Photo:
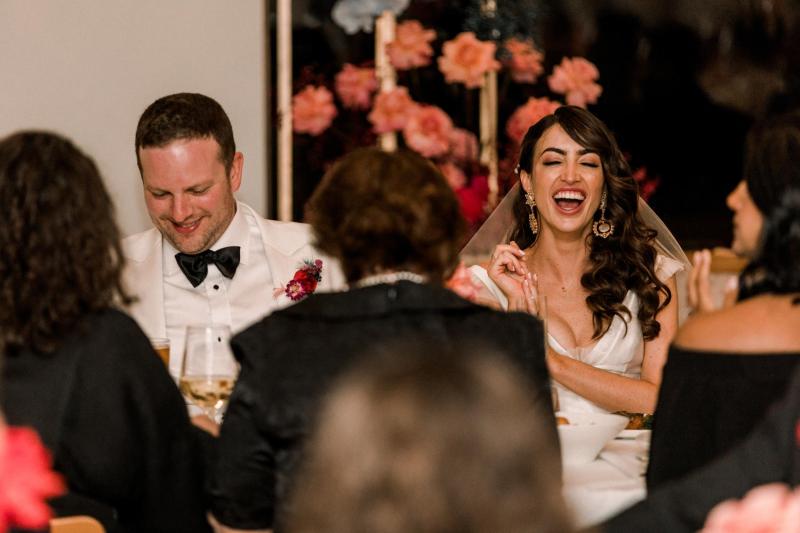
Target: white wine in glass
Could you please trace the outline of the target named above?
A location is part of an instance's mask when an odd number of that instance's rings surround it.
[[[179,384],[181,391],[186,399],[198,406],[214,421],[220,422],[219,414],[230,396],[238,372],[238,368],[230,348],[230,328],[222,325],[208,325],[204,326],[187,326],[185,348]]]

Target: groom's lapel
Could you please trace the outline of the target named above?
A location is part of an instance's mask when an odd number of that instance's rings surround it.
[[[155,337],[166,337],[166,332],[163,296],[163,262],[162,258],[163,240],[161,234],[154,228],[131,240],[127,240],[124,244],[126,260],[126,285],[128,289],[137,299],[128,309],[129,313],[134,317],[148,336]]]

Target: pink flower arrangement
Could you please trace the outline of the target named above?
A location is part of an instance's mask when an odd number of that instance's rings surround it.
[[[454,128],[451,134],[450,141],[450,150],[449,155],[451,159],[459,163],[466,163],[476,161],[479,156],[479,152],[478,141],[475,135],[470,131],[460,128]]]
[[[750,490],[741,501],[729,500],[725,501],[714,507],[707,517],[704,527],[700,533],[786,533],[800,531],[800,489],[790,490],[786,485],[778,483],[766,484]]]
[[[548,85],[553,92],[564,95],[568,104],[586,108],[587,103],[595,103],[602,92],[602,87],[595,82],[599,77],[599,72],[595,65],[583,58],[577,57],[572,59],[563,58],[561,64],[554,67],[553,73],[548,79]]]
[[[298,133],[307,133],[313,136],[319,135],[329,127],[338,112],[333,102],[333,94],[324,87],[307,86],[292,98],[292,110],[293,130]]]
[[[372,95],[378,87],[378,83],[373,68],[361,68],[353,66],[352,64],[346,63],[343,68],[335,77],[335,90],[344,107],[352,109],[367,109],[370,105]]]
[[[534,47],[533,42],[528,40],[520,40],[516,38],[511,38],[506,41],[504,45],[510,57],[504,61],[505,65],[509,68],[510,74],[514,81],[520,83],[535,83],[538,77],[543,73],[544,69],[542,63],[544,55]]]
[[[387,47],[387,53],[391,64],[398,70],[406,70],[417,67],[423,67],[429,65],[434,52],[430,43],[436,38],[435,30],[425,29],[417,20],[407,20],[397,26],[395,32],[395,38]]]
[[[646,202],[652,196],[660,184],[660,177],[652,177],[648,175],[646,167],[641,167],[634,171],[632,176],[637,183],[639,188],[639,194]]]
[[[473,279],[469,271],[465,266],[461,261],[452,276],[446,281],[445,286],[463,298],[474,302],[478,298],[480,287]]]
[[[373,126],[373,130],[377,133],[384,133],[403,130],[409,118],[413,113],[417,105],[410,97],[408,91],[405,87],[398,87],[390,91],[379,92],[374,101],[372,110],[367,117],[369,121]]]
[[[542,118],[554,112],[562,104],[545,98],[534,98],[532,97],[523,105],[516,109],[506,123],[506,134],[515,144],[519,145],[528,129]]]
[[[438,157],[447,153],[450,146],[450,139],[453,128],[453,124],[449,116],[438,107],[429,105],[419,105],[411,116],[403,129],[403,136],[407,146],[426,157]]]
[[[16,428],[0,426],[0,532],[12,527],[27,529],[45,529],[51,516],[51,511],[46,501],[65,492],[65,485],[60,475],[52,471],[50,454],[43,446],[37,434],[29,428]]]
[[[439,69],[444,74],[446,81],[451,83],[456,82],[464,83],[466,87],[471,88],[481,87],[484,82],[484,76],[487,72],[499,70],[500,66],[499,62],[495,60],[496,45],[492,42],[486,42],[478,40],[473,32],[461,32],[455,39],[445,42],[443,46],[443,55],[438,58]]]
[[[451,162],[447,162],[437,165],[440,171],[446,179],[448,183],[453,190],[457,190],[465,186],[467,182],[466,176],[462,170],[458,166]]]

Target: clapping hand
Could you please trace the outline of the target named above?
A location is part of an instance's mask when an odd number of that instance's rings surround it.
[[[513,240],[509,244],[497,245],[492,255],[487,269],[489,276],[508,298],[509,305],[508,310],[526,312],[539,316],[539,306],[538,281],[537,276],[529,271],[524,260],[525,254]]]
[[[717,308],[715,307],[711,293],[710,284],[710,274],[712,258],[712,253],[707,249],[693,253],[693,268],[690,273],[688,281],[688,294],[689,306],[696,312],[700,313],[713,311]],[[722,308],[730,307],[735,303],[737,296],[736,278],[732,278],[732,282],[726,284]]]

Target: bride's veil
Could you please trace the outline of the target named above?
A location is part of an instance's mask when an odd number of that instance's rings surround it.
[[[461,251],[461,258],[467,266],[483,263],[488,259],[497,244],[509,242],[509,238],[516,226],[516,221],[513,210],[514,203],[519,193],[520,185],[518,181],[511,189]],[[657,252],[682,264],[683,269],[676,274],[676,280],[678,289],[679,313],[679,322],[683,322],[689,312],[688,301],[686,297],[687,275],[691,268],[691,263],[676,239],[661,219],[640,196],[638,204],[638,215],[644,224],[658,233],[654,242]]]

